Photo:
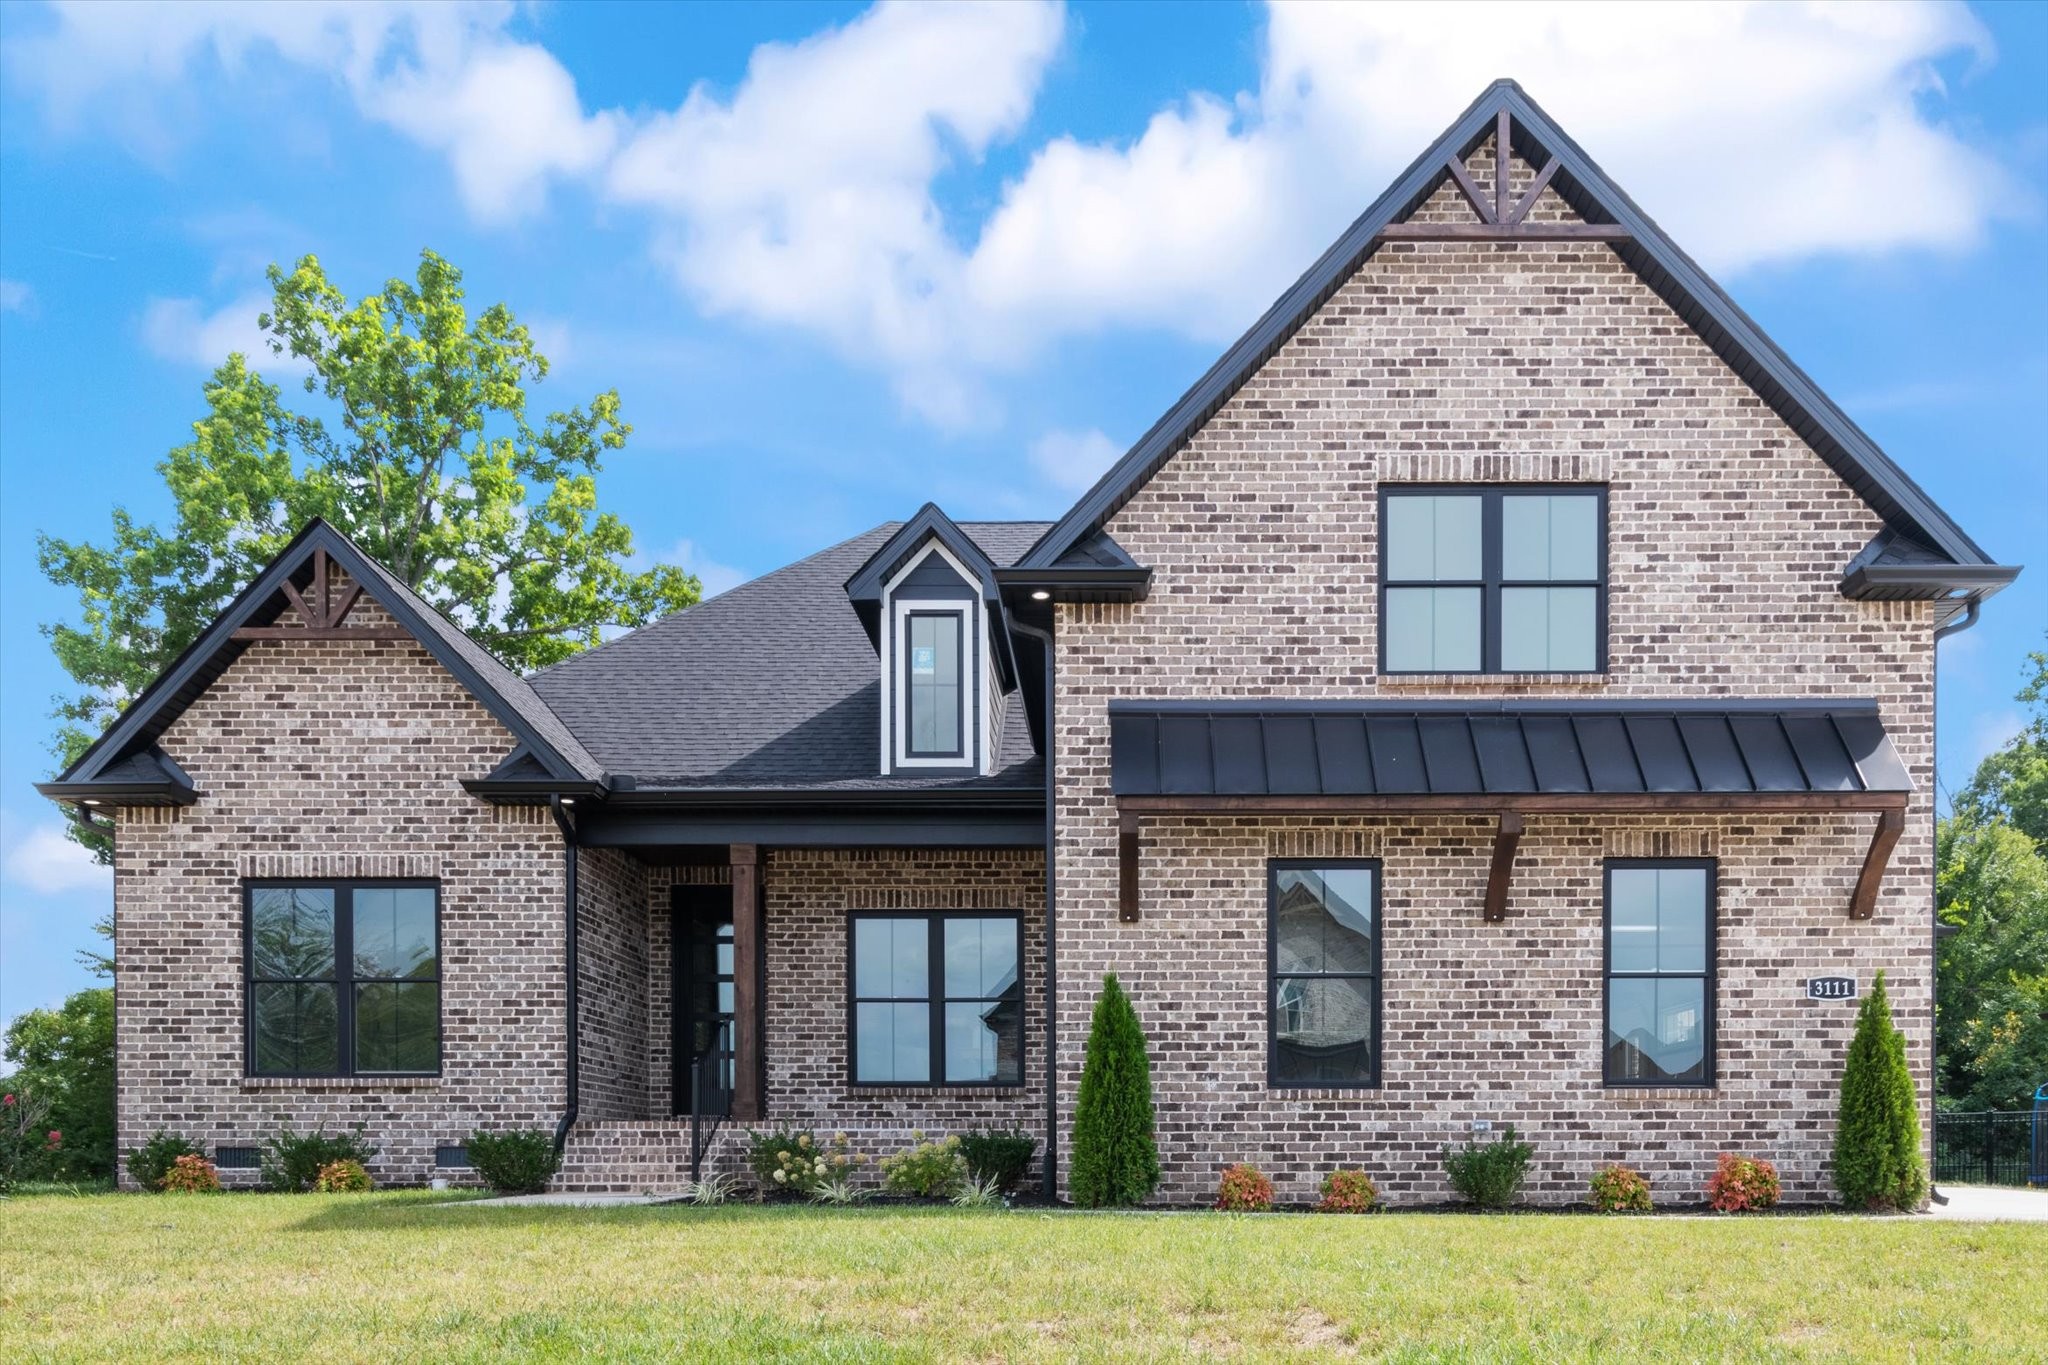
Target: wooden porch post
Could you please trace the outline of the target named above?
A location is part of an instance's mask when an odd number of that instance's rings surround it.
[[[762,929],[759,911],[759,856],[757,844],[729,845],[734,941],[734,1075],[731,1115],[738,1120],[757,1121],[763,1117],[763,1059],[761,1031]]]

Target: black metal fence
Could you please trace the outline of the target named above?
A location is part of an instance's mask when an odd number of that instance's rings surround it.
[[[2034,1151],[2036,1144],[2048,1145],[2048,1114],[2044,1114],[2038,1137],[2035,1114],[2028,1112],[1936,1113],[1934,1145],[1934,1181],[2025,1186],[2032,1179],[2048,1179],[2048,1152]]]

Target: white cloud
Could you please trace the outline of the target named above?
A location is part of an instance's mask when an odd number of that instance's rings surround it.
[[[37,306],[37,296],[32,286],[22,281],[0,278],[0,313],[15,313],[33,316]]]
[[[112,890],[112,869],[96,863],[88,850],[67,838],[63,828],[53,822],[35,825],[7,848],[3,865],[7,879],[44,895],[81,890]]]
[[[241,353],[252,369],[273,376],[305,373],[304,364],[288,355],[273,354],[266,334],[256,320],[274,303],[269,293],[251,292],[209,312],[199,300],[190,298],[153,298],[146,304],[141,323],[142,342],[154,354],[169,361],[212,369],[223,363],[231,352]]]
[[[946,425],[985,420],[987,378],[1023,367],[1065,338],[1116,328],[1150,328],[1211,342],[1236,334],[1495,76],[1512,73],[1693,256],[1720,273],[1813,256],[1970,248],[1997,215],[2032,211],[2034,200],[1995,160],[1944,120],[1938,60],[1990,61],[1991,39],[1966,7],[1923,0],[1885,5],[1738,3],[1272,5],[1252,90],[1185,93],[1128,139],[1053,138],[1035,147],[985,217],[948,222],[937,187],[949,171],[1020,135],[1067,30],[1055,3],[884,5],[799,42],[762,44],[731,92],[695,85],[674,109],[639,117],[584,104],[567,69],[540,45],[511,35],[518,11],[506,4],[340,3],[119,7],[62,0],[50,32],[9,43],[10,72],[62,123],[105,122],[140,147],[183,123],[162,109],[210,88],[196,68],[210,60],[230,87],[263,56],[323,75],[350,94],[363,114],[447,155],[461,198],[477,218],[499,222],[535,208],[553,183],[580,178],[649,214],[652,250],[704,312],[801,331],[889,377],[906,406]]]
[[[1044,433],[1031,445],[1030,456],[1033,466],[1047,482],[1064,491],[1078,493],[1090,487],[1122,452],[1121,448],[1099,429],[1082,431],[1055,430]]]
[[[678,541],[666,552],[638,557],[638,567],[643,568],[656,564],[669,564],[695,575],[700,581],[703,597],[707,599],[718,595],[751,579],[754,575],[745,570],[712,559],[693,539],[685,538]]]
[[[383,122],[449,157],[464,205],[481,221],[501,221],[539,206],[550,180],[595,170],[612,146],[612,115],[584,118],[571,75],[545,48],[506,36],[517,9],[505,0],[301,0],[288,4],[256,4],[235,0],[192,0],[179,4],[51,0],[47,29],[9,42],[5,68],[19,87],[38,96],[50,123],[62,131],[104,130],[148,160],[170,159],[191,125],[204,93],[218,88],[232,97],[271,61],[326,79],[348,93],[364,118]]]

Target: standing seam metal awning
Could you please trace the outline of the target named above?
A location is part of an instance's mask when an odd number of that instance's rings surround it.
[[[1912,783],[1870,700],[1798,700],[1708,704],[1598,701],[1461,703],[1116,702],[1111,704],[1111,782],[1119,813],[1119,909],[1125,921],[1138,918],[1140,819],[1147,814],[1490,814],[1499,817],[1484,909],[1488,920],[1503,918],[1524,815],[1542,813],[1877,811],[1880,816],[1849,906],[1852,919],[1871,915],[1886,864],[1901,832]]]

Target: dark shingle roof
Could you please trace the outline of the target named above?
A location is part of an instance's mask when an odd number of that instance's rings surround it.
[[[902,525],[891,522],[545,670],[530,679],[536,693],[612,775],[629,775],[644,788],[891,790],[924,787],[1040,787],[1043,766],[1033,753],[1020,696],[1009,696],[996,773],[983,779],[880,777],[879,670],[873,646],[844,587],[847,581]],[[1008,566],[1047,528],[1047,522],[966,522],[960,528],[999,566]]]

